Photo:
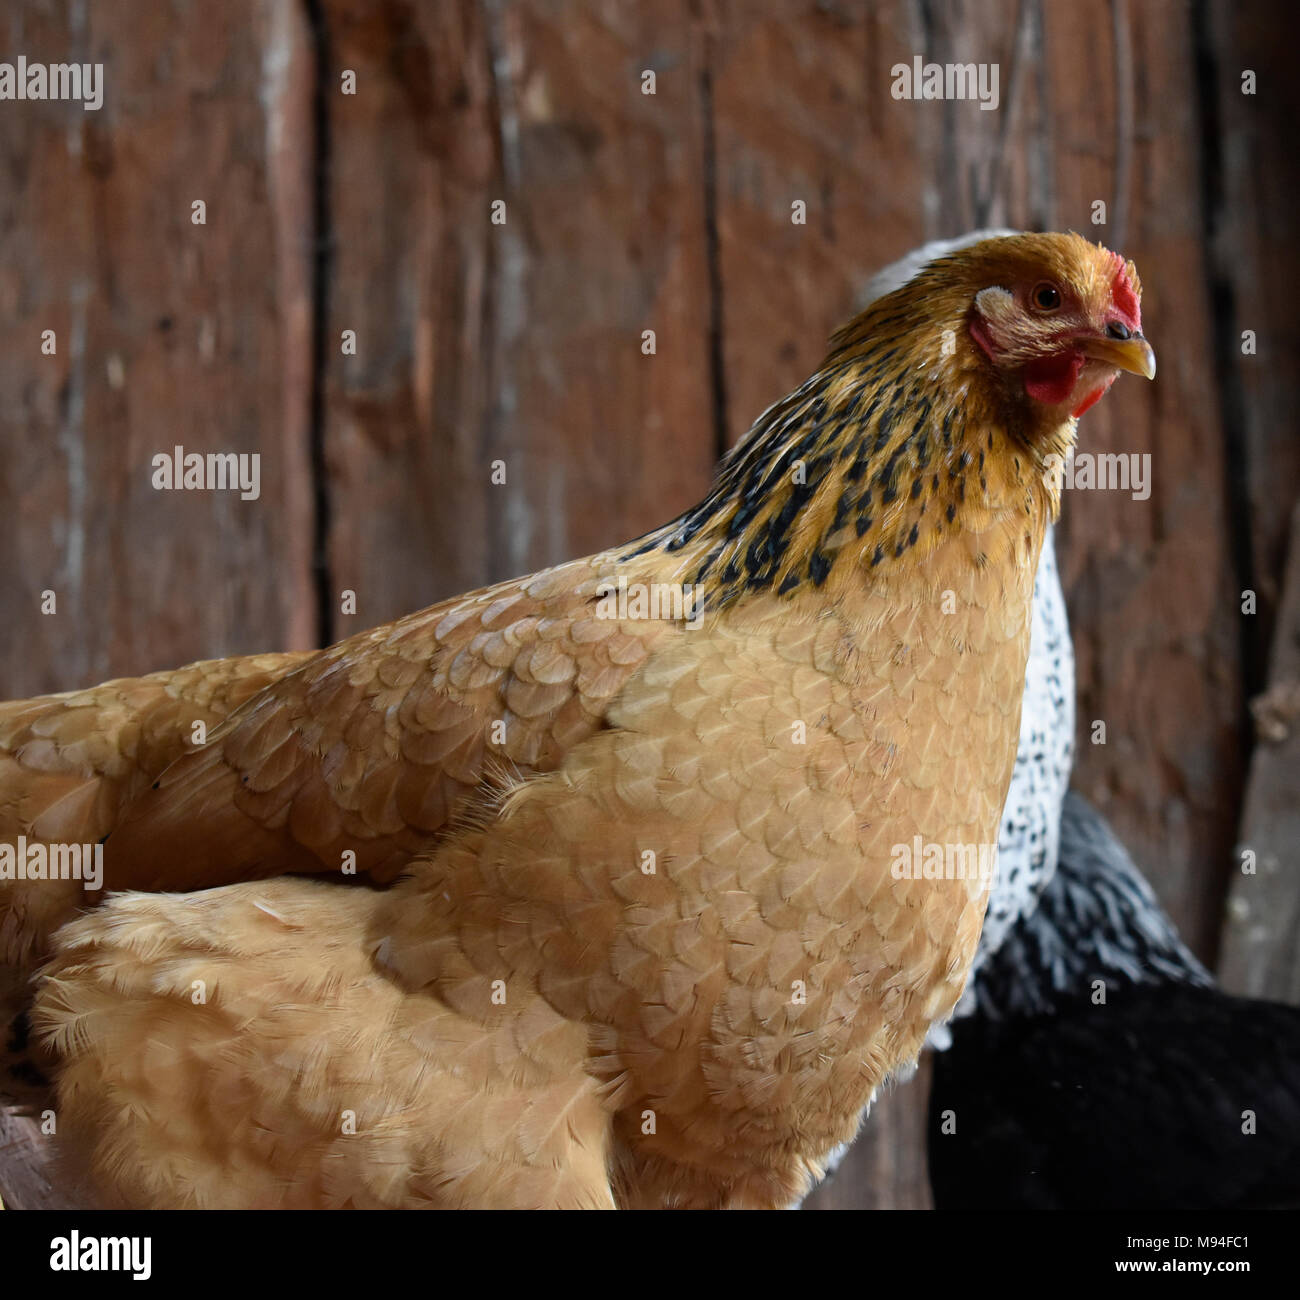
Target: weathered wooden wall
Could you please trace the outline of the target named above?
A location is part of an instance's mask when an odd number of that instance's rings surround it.
[[[1263,686],[1300,468],[1296,403],[1295,78],[1286,65],[1294,21],[1286,0],[777,2],[548,3],[544,0],[261,0],[140,6],[14,0],[0,16],[0,57],[104,62],[105,106],[0,103],[0,510],[7,522],[0,610],[8,635],[0,691],[16,697],[217,654],[313,644],[473,586],[637,535],[697,497],[717,456],[769,402],[804,378],[873,270],[923,240],[991,223],[1084,230],[1136,258],[1146,286],[1145,324],[1161,361],[1156,385],[1123,384],[1083,422],[1084,449],[1150,453],[1153,491],[1145,502],[1114,491],[1069,495],[1062,526],[1063,562],[1081,676],[1079,786],[1105,809],[1200,952],[1215,957],[1229,882],[1238,919],[1257,905],[1250,878],[1232,876],[1250,745],[1246,701]],[[924,1206],[923,1078],[884,1099],[844,1172],[815,1198],[818,1205]],[[174,446],[262,453],[262,499],[151,490],[149,457]],[[890,66],[912,58],[999,63],[1001,108],[892,100]],[[1297,944],[1295,922],[1229,937],[1228,978],[1282,997]],[[1270,906],[1300,896],[1274,872]],[[1242,589],[1259,592],[1259,614],[1242,618]],[[1238,336],[1257,330],[1258,354],[1242,357]],[[1244,68],[1258,72],[1258,94],[1240,93]],[[57,330],[57,355],[40,355],[45,328]],[[190,224],[192,200],[207,202],[207,225]],[[356,71],[357,95],[340,94],[342,70]],[[357,355],[342,355],[341,331],[356,330]],[[357,592],[356,615],[339,612],[343,589]],[[58,592],[57,615],[39,609],[44,589]],[[1090,744],[1092,721],[1106,721],[1106,745]],[[506,225],[489,223],[495,199],[506,200]],[[491,461],[505,461],[506,485],[490,483]]]

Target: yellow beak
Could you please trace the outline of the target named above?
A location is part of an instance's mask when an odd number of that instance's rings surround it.
[[[1147,341],[1138,335],[1128,339],[1122,340],[1105,337],[1087,337],[1077,340],[1085,355],[1126,372],[1142,376],[1150,380],[1156,376],[1156,359],[1153,350]]]

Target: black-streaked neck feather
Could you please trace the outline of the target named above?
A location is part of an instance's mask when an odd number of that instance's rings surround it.
[[[1036,555],[1043,528],[1059,507],[1059,494],[1042,465],[1048,450],[1065,452],[1073,440],[1074,420],[1065,421],[1048,435],[1020,427],[1018,410],[1008,407],[965,329],[960,299],[931,319],[926,313],[933,300],[909,285],[874,304],[834,338],[823,366],[797,390],[767,410],[725,459],[705,500],[626,551],[626,559],[654,550],[676,557],[681,580],[695,585],[710,607],[720,607],[750,592],[771,592],[783,596],[807,586],[820,587],[840,565],[881,577],[960,535],[979,540],[969,551],[975,565],[1000,560],[1012,546]]]

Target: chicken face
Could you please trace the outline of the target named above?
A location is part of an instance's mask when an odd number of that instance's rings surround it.
[[[1012,388],[1034,404],[1077,417],[1093,405],[1106,391],[1121,370],[1151,379],[1157,370],[1153,351],[1141,333],[1140,286],[1135,268],[1118,255],[1075,237],[1063,248],[1059,240],[1041,251],[1033,237],[1015,239],[1016,253],[1002,258],[1003,267],[981,262],[990,271],[1000,270],[999,279],[976,292],[969,323],[971,337]]]

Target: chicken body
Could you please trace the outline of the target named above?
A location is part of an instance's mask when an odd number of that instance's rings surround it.
[[[972,712],[942,698],[951,681],[916,682],[916,704],[953,709],[948,743],[900,747],[889,801],[877,794],[890,749],[908,733],[885,665],[865,657],[860,626],[795,615],[704,637],[679,631],[671,651],[655,656],[611,712],[611,727],[574,748],[556,773],[517,786],[488,827],[462,835],[384,896],[284,880],[176,898],[126,895],[65,930],[58,966],[41,999],[42,1022],[57,1032],[63,1120],[99,1144],[99,1164],[131,1177],[131,1203],[284,1204],[592,1205],[620,1204],[784,1204],[801,1193],[819,1155],[851,1136],[868,1094],[892,1065],[915,1055],[927,1026],[956,1000],[977,939],[984,894],[965,882],[893,881],[888,869],[893,836],[934,833],[936,810],[951,806],[941,833],[963,843],[994,830],[1001,796],[960,760],[965,725],[999,743],[1015,733],[1015,697],[991,678]],[[200,1178],[168,1176],[229,1125],[224,1155]],[[204,1096],[206,1124],[174,1109],[175,1096]],[[1004,637],[1005,672],[1014,676],[1023,627]],[[790,743],[791,722],[809,717],[809,744]],[[208,1006],[191,1005],[194,981],[207,988]],[[344,1132],[347,1108],[356,1111],[358,1134]]]
[[[1070,448],[1074,406],[1114,376],[1088,358],[1063,366],[1000,299],[982,335],[968,331],[975,295],[992,286],[1011,299],[1051,274],[1089,319],[1098,356],[1130,358],[1101,336],[1107,313],[1124,313],[1131,269],[1073,236],[1023,236],[946,258],[848,327],[814,378],[763,416],[701,505],[638,543],[466,597],[333,647],[285,673],[131,803],[104,846],[111,886],[162,889],[239,883],[190,895],[122,894],[61,930],[33,1015],[59,1082],[60,1129],[114,1199],[141,1205],[782,1206],[801,1197],[882,1079],[915,1058],[930,1023],[952,1011],[975,951],[988,882],[897,871],[899,845],[992,845],[1016,750],[1035,565],[1057,494],[1043,461]],[[605,603],[620,580],[629,592],[686,584],[691,619],[646,618]],[[384,894],[264,875],[350,866],[405,877]]]
[[[38,1013],[61,1061],[61,1123],[97,1148],[97,1169],[135,1204],[316,1204],[325,1170],[336,1170],[325,1204],[564,1205],[619,1204],[784,1205],[803,1193],[826,1152],[852,1136],[868,1096],[891,1068],[915,1057],[930,1022],[952,1010],[975,948],[986,894],[980,881],[894,880],[890,846],[918,835],[944,843],[987,843],[994,835],[1016,742],[1031,568],[1014,598],[994,575],[968,582],[958,614],[942,616],[937,593],[956,579],[933,557],[935,589],[881,583],[854,619],[808,595],[771,610],[760,600],[706,631],[640,623],[572,629],[655,646],[606,714],[608,726],[572,747],[557,771],[513,785],[486,826],[460,834],[383,897],[306,881],[247,884],[182,898],[123,895],[67,929]],[[371,1176],[384,1157],[367,1148],[395,1127],[408,1136],[384,1199],[346,1168]],[[983,668],[973,691],[960,692],[960,664],[932,652],[956,633]],[[218,1132],[226,1145],[205,1179],[183,1172]],[[986,744],[1001,768],[983,780],[977,756]],[[200,1122],[174,1099],[203,1096]],[[367,1142],[343,1129],[350,1108]],[[482,609],[503,599],[500,589],[478,598]],[[572,594],[571,573],[549,579]],[[189,1001],[198,980],[209,1005]]]

